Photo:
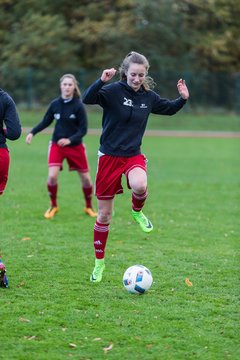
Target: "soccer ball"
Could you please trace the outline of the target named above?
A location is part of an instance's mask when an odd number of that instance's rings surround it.
[[[148,268],[142,265],[133,265],[126,270],[123,276],[123,284],[126,290],[131,293],[138,294],[142,294],[148,290],[151,287],[153,280],[151,272]]]

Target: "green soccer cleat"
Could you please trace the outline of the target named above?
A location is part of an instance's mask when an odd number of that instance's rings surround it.
[[[105,266],[104,259],[95,259],[95,266],[93,271],[90,277],[90,281],[95,282],[101,282],[102,278],[103,270],[104,272]]]
[[[142,211],[138,212],[132,210],[132,214],[133,218],[140,226],[143,231],[147,233],[151,232],[153,230],[153,226],[152,224],[143,213]]]

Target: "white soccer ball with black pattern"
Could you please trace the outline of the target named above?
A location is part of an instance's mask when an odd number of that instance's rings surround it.
[[[153,278],[150,270],[146,267],[142,265],[133,265],[126,270],[123,276],[123,284],[126,290],[131,293],[138,294],[142,294],[149,290],[152,284],[153,280]]]

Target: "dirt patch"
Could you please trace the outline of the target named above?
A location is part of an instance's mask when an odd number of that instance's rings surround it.
[[[198,137],[205,138],[240,138],[240,132],[236,132],[214,131],[187,131],[181,130],[183,131],[167,130],[146,130],[145,135],[146,136],[167,137],[181,137],[200,138]],[[89,129],[88,131],[88,135],[100,135],[101,133],[101,129]],[[48,134],[52,133],[53,129],[52,128],[48,128],[42,131],[45,133],[49,133]],[[23,128],[23,133],[27,133],[32,129],[30,128],[25,128],[27,127]]]

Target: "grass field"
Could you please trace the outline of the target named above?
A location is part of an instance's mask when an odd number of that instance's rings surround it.
[[[46,187],[47,166],[46,160],[49,135],[41,134],[35,137],[30,147],[24,143],[24,136],[18,141],[9,144],[12,159],[7,189],[0,201],[1,234],[0,251],[7,266],[10,285],[9,289],[0,289],[1,333],[0,359],[9,360],[113,359],[150,360],[210,359],[215,360],[240,358],[239,336],[239,269],[240,147],[239,139],[189,138],[144,138],[143,151],[149,159],[149,196],[144,211],[154,224],[154,232],[145,235],[132,220],[130,214],[131,196],[125,185],[125,193],[116,198],[115,207],[116,213],[113,219],[106,254],[106,270],[101,284],[91,284],[89,278],[94,262],[92,239],[94,220],[85,216],[82,211],[84,205],[77,174],[68,172],[66,166],[60,177],[59,199],[60,213],[50,222],[42,217],[49,203]],[[139,262],[152,270],[154,282],[149,292],[141,296],[128,294],[122,284],[122,276],[127,267]],[[94,178],[97,161],[98,136],[88,136],[85,141],[88,151],[92,176]],[[194,286],[188,287],[184,281],[188,277]]]

